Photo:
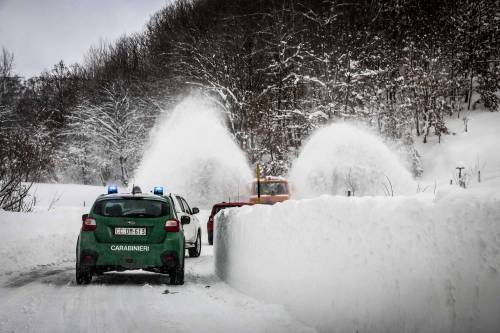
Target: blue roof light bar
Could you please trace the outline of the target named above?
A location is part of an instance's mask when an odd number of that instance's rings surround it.
[[[118,189],[116,185],[109,185],[108,188],[108,194],[114,194],[118,193]]]
[[[153,194],[158,195],[163,195],[163,187],[159,186],[155,186],[153,192]]]

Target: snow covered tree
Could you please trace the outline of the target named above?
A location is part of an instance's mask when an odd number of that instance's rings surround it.
[[[15,211],[27,211],[31,209],[31,203],[28,192],[31,186],[30,184],[40,176],[44,170],[52,164],[52,148],[47,130],[43,122],[38,123],[36,127],[23,126],[17,119],[16,110],[23,89],[21,79],[13,74],[13,55],[4,48],[0,56],[0,209]]]
[[[49,132],[48,144],[60,147],[57,159],[73,177],[83,182],[102,182],[115,178],[125,182],[140,152],[145,134],[139,135],[137,144],[130,138],[113,139],[113,134],[146,131],[152,126],[159,104],[167,105],[189,92],[200,90],[215,100],[226,115],[228,127],[252,163],[261,162],[272,173],[284,173],[290,160],[312,130],[328,122],[343,119],[366,123],[391,140],[404,141],[408,134],[425,141],[438,141],[447,133],[446,116],[454,114],[460,118],[463,107],[473,109],[479,105],[494,111],[499,107],[500,49],[499,0],[428,1],[412,0],[399,1],[291,0],[176,0],[152,16],[144,32],[124,37],[112,43],[102,43],[90,49],[82,66],[66,66],[62,63],[36,77],[25,80],[12,75],[0,77],[0,113],[4,115],[1,125],[35,127],[42,122]],[[122,123],[122,118],[146,117],[145,128],[128,125],[130,129],[117,128],[112,122]],[[71,136],[67,134],[80,126],[89,129],[89,135]],[[10,53],[3,51],[3,61],[11,58]]]
[[[98,105],[88,101],[81,105],[73,112],[68,139],[70,139],[69,148],[65,149],[66,165],[72,165],[81,170],[80,176],[83,182],[88,182],[93,178],[95,182],[95,175],[99,175],[100,181],[104,183],[110,180],[119,180],[122,184],[127,185],[130,175],[130,171],[137,165],[152,122],[152,115],[144,111],[150,109],[145,101],[131,96],[130,91],[123,83],[113,83],[102,91],[102,100]],[[95,168],[90,168],[86,163],[91,163]]]

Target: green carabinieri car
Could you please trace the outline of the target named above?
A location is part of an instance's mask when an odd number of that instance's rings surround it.
[[[89,214],[82,215],[82,227],[78,238],[76,252],[76,284],[90,284],[93,274],[101,274],[108,271],[120,271],[140,269],[169,275],[171,284],[184,284],[184,264],[185,242],[183,229],[181,224],[190,224],[190,218],[184,215],[179,222],[175,211],[171,196],[144,194],[122,194],[115,193],[101,196],[97,198]]]

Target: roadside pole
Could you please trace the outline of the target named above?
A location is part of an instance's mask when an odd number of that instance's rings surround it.
[[[458,178],[459,186],[463,188],[466,188],[465,180],[462,177],[462,170],[466,168],[462,166],[458,166],[460,167],[456,167],[456,168],[459,172]]]
[[[261,185],[260,181],[261,175],[261,171],[260,164],[258,164],[256,165],[256,169],[257,187],[257,203],[260,203],[261,193]]]

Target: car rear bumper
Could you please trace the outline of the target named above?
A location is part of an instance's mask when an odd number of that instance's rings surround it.
[[[116,270],[149,269],[157,268],[160,269],[170,269],[175,267],[181,262],[184,249],[184,245],[179,239],[179,237],[167,237],[163,243],[157,244],[104,243],[96,242],[94,235],[86,235],[82,232],[79,244],[79,261],[82,266],[95,267],[103,271]]]

